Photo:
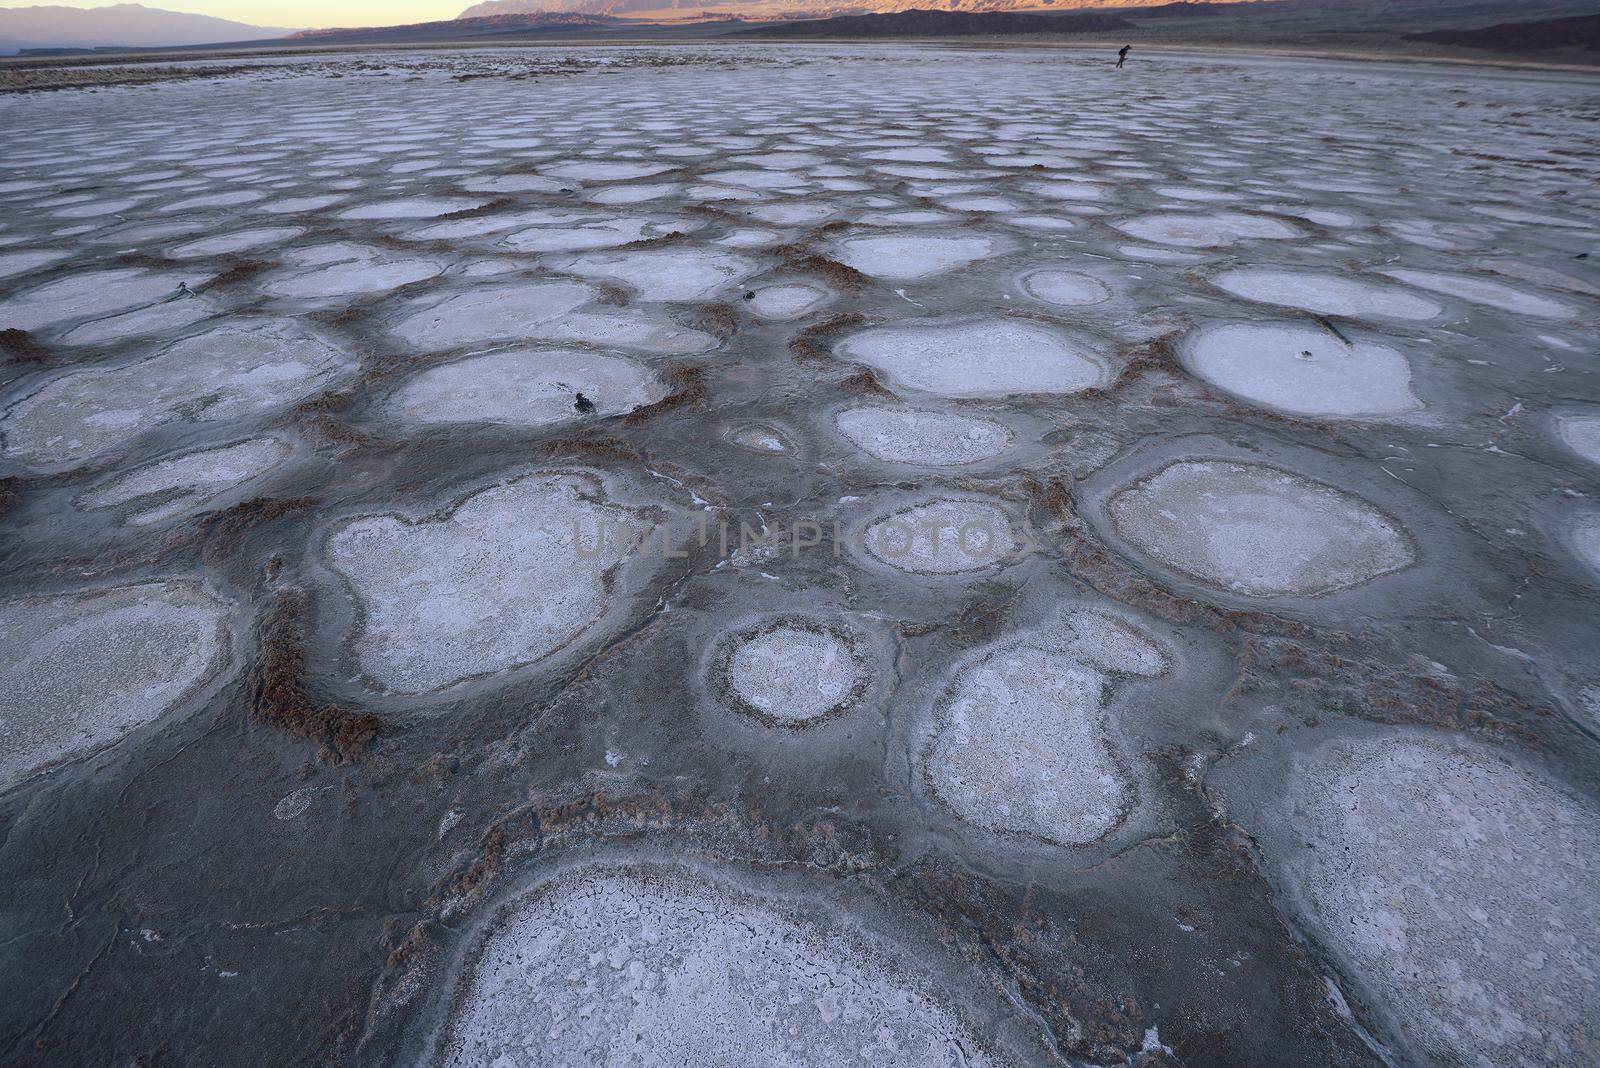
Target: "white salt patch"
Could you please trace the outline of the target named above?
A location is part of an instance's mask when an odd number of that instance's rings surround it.
[[[260,191],[242,190],[233,192],[206,195],[180,200],[167,205],[162,210],[168,212],[202,210],[215,208],[236,207],[256,202],[265,198],[266,194]]]
[[[858,697],[866,682],[866,669],[850,641],[819,622],[788,620],[765,625],[730,638],[715,667],[720,683],[742,709],[764,720],[788,726],[800,726],[842,710]]]
[[[259,205],[259,210],[271,214],[295,214],[320,210],[348,200],[348,195],[320,195],[284,199]]]
[[[1083,345],[1048,327],[1020,320],[988,319],[953,325],[885,326],[864,330],[847,337],[836,348],[837,355],[883,372],[897,385],[923,392],[958,397],[1001,397],[1019,393],[1074,393],[1102,384],[1108,373],[1100,357]]]
[[[1057,216],[1041,215],[1025,215],[1012,217],[1006,221],[1013,225],[1030,229],[1054,232],[1069,230],[1075,228],[1078,224],[1073,220]]]
[[[1207,248],[1231,245],[1239,241],[1260,239],[1283,240],[1302,236],[1302,231],[1286,221],[1232,212],[1223,212],[1214,214],[1150,214],[1112,224],[1118,229],[1140,240],[1183,247]]]
[[[67,345],[97,345],[133,337],[159,333],[174,334],[217,313],[218,307],[206,298],[191,294],[180,298],[168,300],[115,315],[90,320],[68,331],[59,338],[60,342]]]
[[[1600,464],[1600,415],[1566,415],[1557,418],[1557,430],[1562,440],[1577,454],[1592,463]]]
[[[651,176],[675,169],[673,164],[616,161],[574,161],[541,165],[539,169],[541,173],[556,177],[587,181],[623,181]]]
[[[671,195],[680,189],[677,185],[669,183],[654,183],[604,187],[590,194],[587,199],[595,204],[623,205],[641,203]]]
[[[1566,1065],[1584,1062],[1600,1042],[1600,946],[1592,937],[1594,916],[1600,908],[1595,857],[1600,857],[1600,816],[1592,806],[1504,759],[1485,745],[1442,738],[1376,737],[1330,743],[1296,759],[1288,800],[1295,832],[1278,859],[1305,919],[1344,961],[1346,973],[1365,986],[1418,1051],[1458,1065]]]
[[[349,220],[397,220],[431,218],[481,207],[487,202],[481,200],[458,197],[417,196],[384,200],[347,209],[339,213],[338,218]]]
[[[786,226],[812,225],[837,214],[837,209],[826,204],[806,203],[790,203],[766,205],[750,209],[746,212],[751,218],[774,225]]]
[[[863,545],[872,556],[889,565],[908,572],[942,575],[979,571],[1004,562],[1022,546],[1012,533],[1013,519],[1001,506],[982,500],[963,498],[940,500],[906,509],[872,520],[865,531]]]
[[[690,301],[706,299],[753,273],[757,266],[754,261],[736,254],[698,249],[664,249],[626,253],[600,254],[575,258],[558,265],[559,269],[583,276],[615,279],[632,287],[641,299],[648,301]]]
[[[223,668],[226,655],[230,610],[198,585],[171,581],[45,598],[0,601],[0,782],[9,782],[43,765],[115,742],[128,732],[159,717]]]
[[[1107,507],[1119,535],[1170,568],[1234,593],[1249,597],[1319,596],[1358,586],[1411,565],[1416,560],[1405,535],[1391,519],[1370,504],[1330,487],[1268,466],[1217,461],[1184,461],[1171,464],[1157,474],[1117,493]]]
[[[1023,275],[1018,283],[1025,293],[1037,300],[1059,306],[1088,306],[1104,302],[1111,297],[1110,290],[1102,283],[1091,276],[1080,273],[1056,269],[1038,269]]]
[[[991,237],[907,234],[842,238],[835,243],[835,255],[838,260],[866,275],[893,280],[914,280],[934,275],[993,256],[1005,248],[1001,241]]]
[[[936,725],[923,765],[934,794],[962,819],[997,832],[1023,834],[1063,845],[1083,845],[1102,838],[1126,818],[1134,796],[1134,787],[1113,750],[1104,705],[1114,675],[1155,676],[1165,670],[1166,658],[1149,638],[1117,618],[1091,612],[1075,612],[1060,625],[996,643],[976,655],[960,671],[934,710]]]
[[[293,450],[289,443],[273,438],[258,438],[215,449],[204,450],[150,464],[113,480],[102,488],[83,495],[77,503],[88,509],[102,509],[145,500],[145,506],[130,516],[130,523],[144,525],[189,512],[211,501],[224,492],[266,474],[286,460]]]
[[[461,183],[461,188],[473,193],[524,193],[531,192],[550,193],[559,191],[562,187],[560,183],[551,179],[533,175],[502,175],[490,177],[472,179]]]
[[[1165,197],[1184,201],[1201,202],[1229,202],[1241,199],[1238,194],[1216,189],[1197,186],[1181,186],[1159,185],[1154,187],[1154,191]]]
[[[574,312],[551,321],[529,326],[528,337],[543,340],[581,342],[595,346],[635,350],[652,355],[677,355],[707,352],[721,344],[719,339],[711,334],[681,326],[663,315],[630,310],[626,312]]]
[[[301,273],[275,278],[262,287],[270,295],[304,298],[312,298],[384,292],[437,275],[445,268],[442,263],[432,259],[394,257],[379,249],[341,242],[295,250],[285,257],[291,264],[308,269]]]
[[[32,331],[92,315],[104,316],[174,296],[184,276],[135,268],[125,268],[78,273],[37,286],[0,301],[0,329],[10,328]],[[191,282],[203,281],[203,276],[187,278]]]
[[[519,349],[461,360],[422,372],[401,389],[392,403],[400,419],[420,423],[494,423],[527,426],[545,426],[624,414],[661,398],[667,392],[657,375],[639,362],[624,357],[574,350]],[[575,410],[575,397],[580,391],[596,410],[586,415]]]
[[[1200,377],[1237,396],[1284,411],[1322,417],[1347,418],[1396,415],[1423,407],[1412,391],[1410,365],[1402,354],[1386,346],[1364,341],[1347,343],[1320,327],[1271,324],[1235,323],[1207,326],[1185,338],[1182,347],[1184,362]]]
[[[0,253],[0,278],[8,278],[28,273],[43,267],[58,263],[70,258],[71,253],[57,250],[28,251]]]
[[[353,359],[296,322],[267,320],[255,324],[223,327],[176,342],[151,358],[121,366],[63,373],[7,411],[0,425],[4,429],[6,455],[33,467],[69,466],[157,425],[179,419],[194,422],[228,422],[249,418],[313,393],[356,365]]]
[[[1282,305],[1330,315],[1425,320],[1439,316],[1443,310],[1437,303],[1393,287],[1368,283],[1330,273],[1289,271],[1266,269],[1245,269],[1224,271],[1212,279],[1213,284],[1226,292],[1250,300]]]
[[[1596,575],[1600,577],[1600,512],[1583,517],[1572,526],[1570,536],[1572,545],[1576,552]]]
[[[300,236],[305,231],[298,227],[267,227],[237,232],[221,236],[197,240],[178,246],[171,250],[173,255],[181,257],[205,257],[242,252],[268,246],[284,244]]]
[[[402,693],[419,693],[537,663],[578,639],[605,617],[615,598],[610,573],[625,559],[650,562],[649,553],[627,556],[625,533],[639,524],[631,513],[606,503],[599,480],[579,473],[539,473],[472,494],[444,517],[414,521],[391,515],[363,517],[344,523],[327,540],[329,565],[346,578],[362,610],[355,646],[363,672],[381,688]]]
[[[980,418],[942,412],[879,406],[862,406],[841,411],[834,419],[839,432],[869,455],[884,461],[929,466],[951,466],[977,462],[997,455],[1009,445],[1012,434],[1003,424]]]
[[[788,451],[791,447],[783,435],[775,429],[758,423],[738,428],[728,434],[727,440],[734,444],[758,453],[778,454]]]
[[[865,1063],[883,1068],[992,1068],[998,1063],[959,1014],[972,1008],[934,985],[926,965],[909,962],[897,948],[819,905],[752,892],[732,882],[671,865],[594,866],[559,878],[512,904],[474,962],[444,1044],[445,1068],[544,1068],[555,1065],[627,1065],[631,1068],[682,1068],[686,1066],[838,1066]]]
[[[1003,213],[1018,210],[1022,207],[1019,202],[1006,197],[981,195],[950,198],[944,201],[943,206],[953,211],[988,213]]]
[[[1404,269],[1389,269],[1381,273],[1412,285],[1515,313],[1547,318],[1564,319],[1576,316],[1576,309],[1563,303],[1535,295],[1498,283],[1465,275]]]
[[[829,300],[832,296],[831,292],[818,287],[802,284],[774,284],[754,291],[755,295],[746,302],[751,311],[761,318],[773,321],[786,321],[801,317]]]
[[[612,248],[665,234],[666,229],[648,218],[617,219],[597,218],[572,226],[539,226],[502,238],[499,243],[502,248],[524,252],[572,252],[593,249]]]
[[[592,299],[595,293],[585,285],[558,282],[477,286],[470,291],[445,298],[423,298],[409,306],[427,305],[401,318],[389,331],[420,351],[436,351],[495,340],[525,338],[536,326],[553,321]]]

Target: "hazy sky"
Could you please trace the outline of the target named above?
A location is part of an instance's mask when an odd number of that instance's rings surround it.
[[[147,7],[209,15],[257,25],[293,28],[342,26],[392,25],[453,18],[476,0],[136,0]],[[0,9],[40,6],[100,7],[129,0],[0,0]]]

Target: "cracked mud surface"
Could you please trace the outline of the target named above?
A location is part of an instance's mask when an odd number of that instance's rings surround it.
[[[33,1065],[908,1064],[1564,1068],[1599,1061],[1595,864],[1600,841],[1600,387],[1597,383],[1600,90],[1589,77],[1261,59],[1161,57],[1115,75],[1098,57],[1024,48],[634,47],[310,55],[175,65],[154,84],[0,96],[0,794],[0,1061]]]

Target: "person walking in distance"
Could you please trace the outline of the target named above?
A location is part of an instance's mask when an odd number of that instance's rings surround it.
[[[1128,52],[1130,51],[1131,46],[1125,45],[1118,51],[1118,60],[1115,68],[1120,69],[1124,66]]]

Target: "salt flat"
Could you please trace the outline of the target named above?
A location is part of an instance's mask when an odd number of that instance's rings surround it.
[[[1600,82],[1583,75],[1235,56],[1143,56],[1119,72],[1099,53],[1034,48],[647,45],[260,56],[152,84],[0,97],[0,872],[0,1041],[7,1063],[422,1064],[1560,1066],[1600,1063],[1600,944],[1592,925],[1600,818],[1600,270]]]

